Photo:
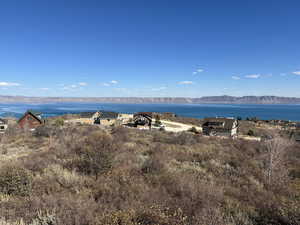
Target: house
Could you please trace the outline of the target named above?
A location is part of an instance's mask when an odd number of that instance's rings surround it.
[[[94,124],[98,124],[106,126],[110,126],[115,125],[118,119],[119,115],[119,114],[115,112],[103,111],[99,111],[98,113],[94,115],[95,117]]]
[[[81,112],[79,115],[79,119],[75,119],[71,121],[73,122],[83,124],[95,124],[97,119],[100,115],[100,112],[98,111],[94,111],[92,112]]]
[[[23,129],[28,129],[33,130],[38,127],[44,124],[44,120],[42,118],[42,113],[33,111],[32,110],[28,110],[18,121],[18,125]]]
[[[296,130],[300,130],[300,123],[297,123],[296,126]]]
[[[291,140],[293,140],[300,143],[300,131],[296,130],[296,131],[291,132],[290,136]]]
[[[134,114],[133,120],[135,125],[135,126],[139,127],[137,126],[145,126],[143,127],[148,126],[150,128],[151,128],[153,117],[153,113],[151,112],[141,112]]]
[[[8,128],[8,121],[4,119],[0,118],[0,133],[4,133],[7,128]]]
[[[203,134],[211,136],[216,136],[233,137],[237,135],[238,123],[239,122],[235,119],[231,118],[205,118],[203,124],[202,123]]]
[[[121,124],[127,124],[133,121],[133,116],[135,115],[131,114],[119,113],[118,118],[117,120],[120,121]]]

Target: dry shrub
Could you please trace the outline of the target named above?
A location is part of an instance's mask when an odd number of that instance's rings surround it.
[[[0,192],[4,194],[11,195],[25,196],[30,194],[29,193],[31,192],[32,182],[32,177],[28,171],[23,168],[15,166],[5,165],[7,166],[2,166],[0,169]]]
[[[40,210],[37,215],[29,225],[57,225],[58,223],[57,219],[56,218],[55,214],[47,212],[46,213],[42,213]]]
[[[124,224],[135,225],[139,224],[172,225],[176,224],[225,225],[296,225],[300,224],[300,192],[298,174],[300,162],[299,145],[292,145],[284,158],[284,165],[293,179],[285,179],[279,189],[269,188],[265,185],[266,149],[263,143],[228,139],[206,138],[188,133],[172,133],[153,131],[143,131],[118,127],[112,129],[110,133],[103,131],[97,126],[82,126],[66,125],[49,136],[37,137],[20,134],[9,136],[3,143],[29,148],[33,151],[13,162],[12,166],[17,165],[33,177],[30,195],[0,194],[0,214],[4,221],[23,221],[27,224],[34,223],[52,223],[46,214],[55,215],[56,224],[71,224],[75,225],[90,224]],[[278,170],[273,170],[277,180],[282,178],[277,175]],[[47,148],[48,142],[52,147]]]
[[[191,133],[185,132],[176,133],[160,132],[155,132],[153,137],[153,141],[156,142],[171,144],[180,145],[192,145],[198,143],[198,142],[200,139],[198,136]]]
[[[106,215],[102,218],[100,218],[98,224],[105,225],[187,225],[187,218],[183,214],[182,209],[172,210],[159,206],[152,206],[148,207],[143,207],[142,209],[132,210],[122,210]]]
[[[113,154],[117,150],[118,146],[114,143],[112,137],[108,134],[102,131],[95,131],[84,137],[80,137],[74,142],[69,144],[70,146],[69,153],[67,157],[72,158],[64,165],[68,168],[72,170],[74,169],[79,172],[84,174],[93,176],[97,179],[100,174],[105,173],[111,168],[112,164]]]
[[[28,170],[30,170],[33,174],[42,173],[44,169],[57,162],[54,152],[50,151],[41,151],[43,152],[39,152],[30,154],[30,161],[28,158],[22,159],[23,166]]]
[[[129,141],[130,140],[130,136],[129,135],[130,129],[128,128],[126,128],[122,126],[118,126],[113,128],[111,133],[112,133],[114,140],[119,142],[121,143],[125,143]]]

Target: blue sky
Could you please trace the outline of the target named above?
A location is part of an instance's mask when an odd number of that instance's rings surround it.
[[[10,0],[0,2],[0,95],[53,96],[106,97],[111,96],[125,97],[129,96],[172,97],[178,96],[187,97],[196,97],[212,95],[272,95],[300,97],[300,31],[299,27],[300,17],[300,1],[263,0],[229,0],[225,1],[175,0],[130,0],[126,1],[75,0]]]

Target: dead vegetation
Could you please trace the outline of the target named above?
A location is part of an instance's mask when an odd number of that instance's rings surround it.
[[[56,224],[89,225],[193,225],[242,225],[296,225],[300,224],[300,146],[294,143],[287,145],[283,138],[267,142],[250,142],[243,140],[220,139],[204,137],[190,133],[170,133],[158,131],[143,131],[118,127],[114,128],[109,132],[94,126],[66,126],[58,128],[54,126],[48,126],[31,133],[23,133],[17,130],[11,130],[1,138],[0,199],[0,224],[49,225]]]

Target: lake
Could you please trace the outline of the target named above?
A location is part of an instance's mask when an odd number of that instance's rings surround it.
[[[261,119],[278,119],[300,121],[300,105],[257,105],[243,104],[239,105],[235,104],[126,104],[104,103],[53,103],[49,104],[0,104],[0,116],[12,115],[19,118],[28,108],[42,112],[46,117],[72,113],[77,113],[87,111],[105,110],[106,111],[114,111],[122,113],[133,113],[142,111],[163,112],[172,112],[178,115],[186,117],[202,118],[207,117],[240,117],[244,118],[249,117],[257,117]]]

